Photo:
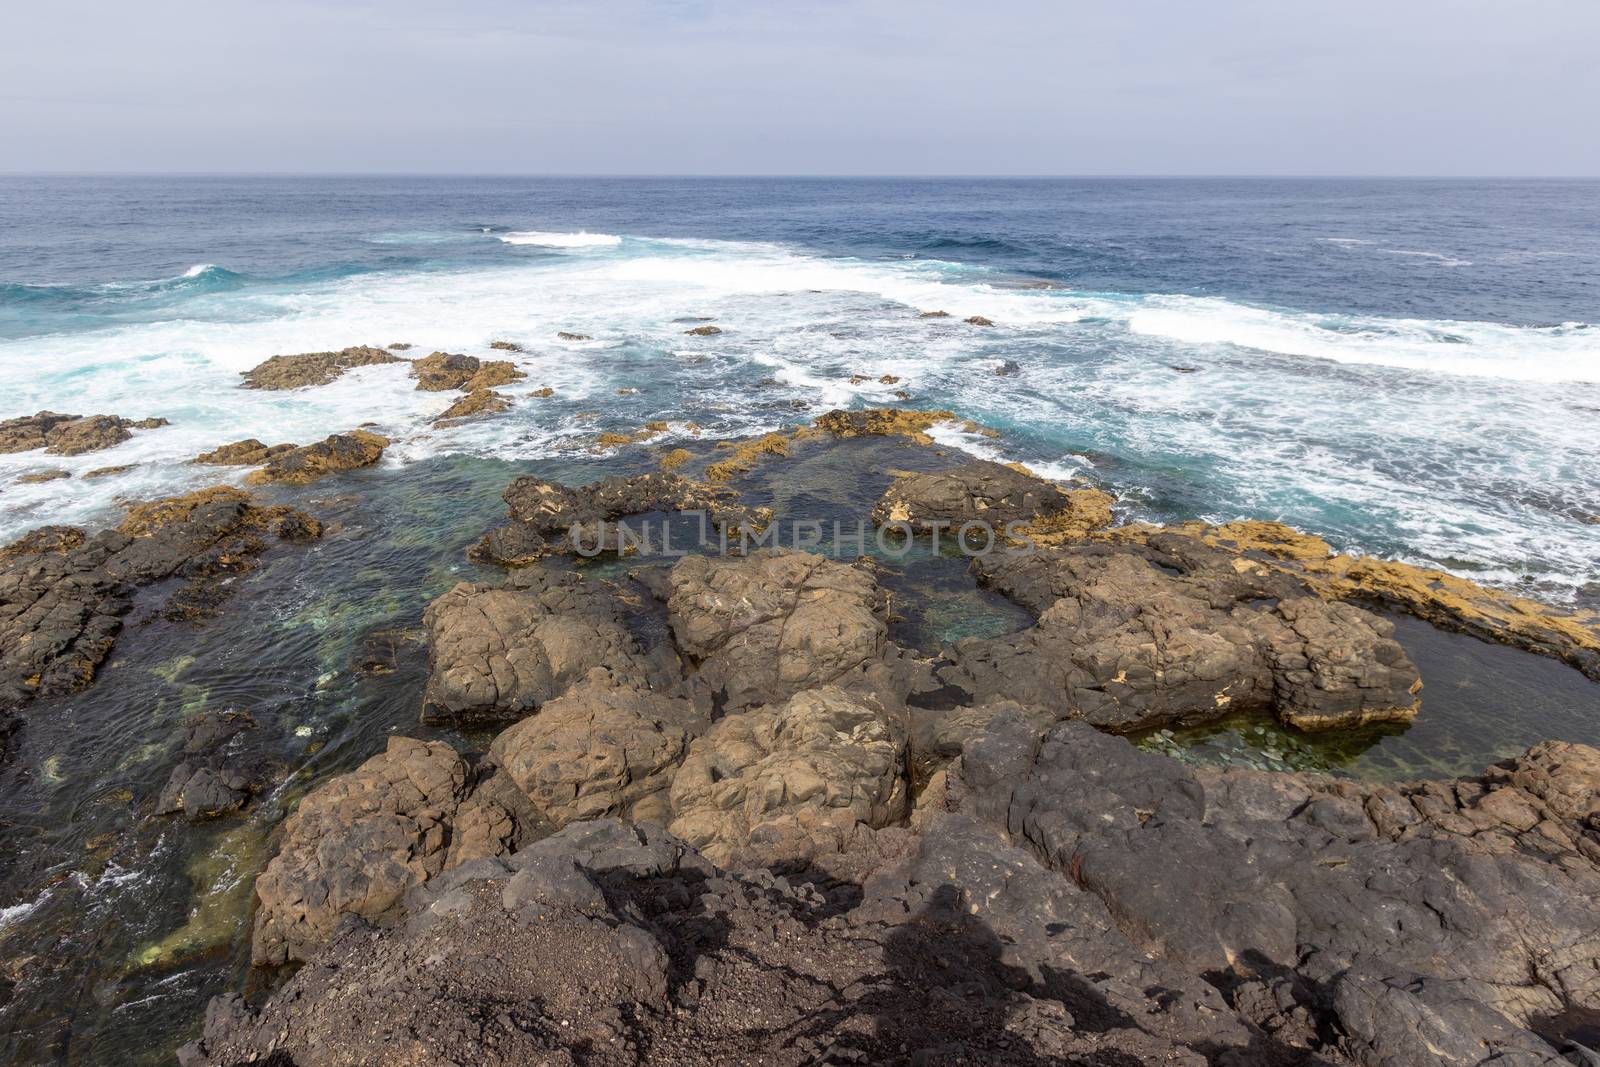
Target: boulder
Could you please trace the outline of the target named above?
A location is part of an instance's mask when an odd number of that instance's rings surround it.
[[[905,773],[906,731],[900,716],[885,713],[869,700],[828,685],[796,694],[783,703],[722,717],[692,743],[683,764],[671,781],[669,829],[715,862],[762,863],[807,861],[817,852],[840,852],[852,842],[859,827],[874,829],[897,823],[906,812],[908,791]]]
[[[274,356],[244,373],[243,388],[281,390],[329,384],[349,369],[364,366],[407,362],[383,349],[369,346],[353,346],[343,350]]]
[[[670,576],[669,616],[678,647],[697,661],[696,682],[718,695],[720,705],[733,709],[784,700],[801,691],[832,683],[847,685],[866,681],[870,668],[881,662],[887,648],[887,610],[884,595],[869,571],[809,553],[763,548],[742,558],[686,557],[673,566]]]
[[[455,723],[516,720],[532,713],[601,667],[619,684],[658,689],[669,687],[679,676],[676,654],[664,643],[651,643],[628,627],[625,596],[640,597],[602,580],[586,580],[573,572],[531,567],[515,571],[503,585],[460,583],[428,606],[423,619],[430,632],[430,674],[423,700],[424,721]]]
[[[701,720],[687,701],[636,688],[616,686],[604,668],[596,668],[591,675],[496,737],[489,750],[490,757],[553,825],[609,816],[667,821],[665,792]]]
[[[377,434],[358,429],[345,433],[332,435],[320,442],[275,452],[266,459],[264,467],[246,476],[246,483],[253,485],[278,483],[304,486],[328,475],[374,465],[379,459],[390,440]]]
[[[416,389],[426,391],[441,391],[461,389],[471,392],[491,389],[524,378],[525,374],[516,368],[512,362],[503,360],[483,361],[471,356],[441,352],[435,352],[412,363],[412,376],[417,379]]]

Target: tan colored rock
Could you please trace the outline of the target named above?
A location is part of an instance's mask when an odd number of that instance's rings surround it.
[[[292,450],[297,447],[290,443],[269,446],[257,439],[251,438],[223,445],[213,450],[196,456],[193,462],[202,464],[252,466],[261,464],[278,455]]]
[[[276,483],[303,485],[332,474],[376,464],[389,442],[388,438],[363,430],[354,430],[347,433],[331,435],[323,441],[277,453],[271,457],[263,468],[248,475],[245,482],[252,485]]]
[[[17,482],[21,484],[41,484],[56,480],[72,478],[71,472],[63,469],[56,468],[29,472],[18,477]]]
[[[699,719],[687,701],[629,687],[617,687],[604,671],[597,671],[494,739],[488,754],[546,818],[559,827],[578,820],[615,816],[663,821],[668,817],[665,794],[673,770],[686,754],[691,730]]]
[[[717,863],[759,864],[807,859],[817,853],[837,852],[848,845],[861,827],[875,829],[897,822],[907,811],[908,788],[903,772],[906,742],[903,725],[860,697],[831,686],[798,693],[784,703],[721,718],[694,743],[673,780],[670,793],[672,820],[668,828]]]
[[[338,351],[321,352],[274,356],[244,373],[243,387],[268,390],[282,390],[329,384],[350,368],[406,361],[383,349],[367,346],[354,346]],[[396,349],[410,346],[394,345]]]
[[[475,390],[458,400],[432,421],[437,424],[463,419],[504,412],[511,407],[511,400],[504,395],[493,390],[485,388]]]

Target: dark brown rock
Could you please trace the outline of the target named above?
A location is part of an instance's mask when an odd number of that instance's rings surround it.
[[[257,506],[246,493],[230,488],[215,488],[132,508],[121,527],[91,535],[73,527],[44,527],[0,550],[0,704],[18,705],[35,697],[67,693],[87,686],[111,648],[137,588],[171,578],[182,578],[186,583],[168,598],[164,612],[185,618],[203,617],[233,588],[227,580],[249,572],[269,536],[300,542],[320,535],[317,521],[290,508]]]
[[[1065,488],[1017,467],[979,460],[943,471],[898,476],[875,507],[871,517],[876,524],[904,523],[920,533],[937,528],[951,534],[968,521],[987,526],[996,544],[1005,541],[1007,524],[1025,524],[1031,529],[1068,526],[1080,532],[1109,525],[1111,496],[1097,490]]]
[[[50,454],[72,456],[113,446],[129,439],[133,429],[152,429],[168,425],[168,421],[160,417],[136,420],[110,415],[77,416],[44,412],[0,422],[0,453],[15,453],[42,448]]]
[[[423,702],[423,719],[432,722],[506,721],[522,718],[561,695],[596,668],[604,668],[616,684],[648,689],[664,689],[678,680],[677,654],[629,628],[625,597],[640,597],[602,580],[586,580],[572,572],[530,567],[514,571],[503,586],[461,583],[430,604],[423,617],[430,632],[430,675]]]
[[[442,413],[434,418],[434,423],[442,423],[500,413],[511,408],[510,398],[491,389],[481,388],[473,391],[455,402]]]

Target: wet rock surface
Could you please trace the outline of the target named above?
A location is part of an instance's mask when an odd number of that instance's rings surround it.
[[[407,362],[384,349],[367,346],[353,346],[339,351],[276,355],[244,373],[243,387],[267,390],[283,390],[330,384],[347,370],[358,367]]]
[[[1094,529],[1108,525],[1112,519],[1109,494],[1093,489],[1064,487],[1016,467],[979,460],[944,471],[908,474],[895,479],[871,515],[877,525],[903,523],[919,533],[937,529],[954,532],[968,522],[987,524],[995,540],[1005,535],[1008,524],[1027,525],[1034,531],[1050,528]]]
[[[525,566],[547,556],[577,552],[592,555],[603,550],[617,551],[622,546],[618,520],[654,512],[704,511],[709,525],[737,534],[741,530],[760,531],[771,515],[740,503],[737,494],[725,488],[701,484],[675,474],[658,472],[624,477],[611,477],[579,488],[533,477],[516,478],[503,493],[512,522],[485,535],[468,553],[475,561],[510,567]]]
[[[110,447],[130,439],[134,429],[153,429],[168,425],[168,420],[161,418],[134,420],[112,415],[65,415],[44,410],[34,415],[0,421],[0,453],[16,453],[42,449],[50,454],[73,456]]]
[[[199,464],[225,466],[253,466],[262,464],[279,455],[293,450],[298,447],[289,442],[270,446],[255,438],[249,438],[223,445],[195,457],[194,462]]]
[[[317,521],[289,507],[263,506],[238,489],[218,488],[133,507],[120,527],[91,535],[72,527],[44,527],[0,550],[0,705],[19,705],[36,697],[67,693],[87,686],[114,643],[138,589],[170,578],[183,580],[159,611],[175,618],[203,618],[228,594],[227,579],[248,572],[271,538],[294,542],[312,540],[321,534]]]
[[[388,439],[368,431],[358,429],[342,434],[334,434],[320,442],[273,452],[267,456],[263,467],[247,476],[246,482],[253,485],[277,483],[303,485],[332,474],[367,467],[376,463],[389,443]]]
[[[503,360],[484,361],[471,356],[441,352],[436,352],[412,362],[411,374],[417,381],[416,389],[424,391],[443,391],[461,389],[470,392],[490,389],[524,378],[526,374],[516,369],[512,362]]]

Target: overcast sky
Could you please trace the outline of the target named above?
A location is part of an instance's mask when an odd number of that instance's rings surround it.
[[[1600,0],[661,0],[326,0],[114,0],[7,2],[0,37],[0,171],[372,171],[490,173],[798,174],[1299,174],[1600,175]]]

